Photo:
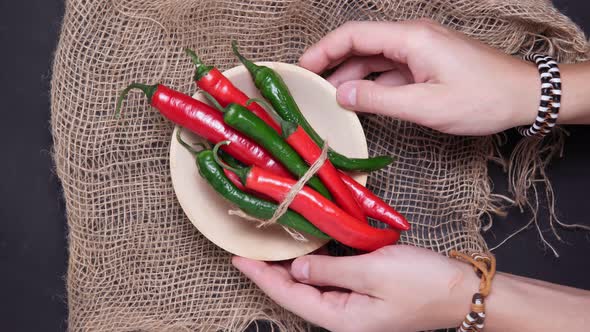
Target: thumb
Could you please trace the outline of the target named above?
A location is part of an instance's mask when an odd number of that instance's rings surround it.
[[[360,293],[370,295],[375,289],[374,285],[377,285],[378,274],[376,273],[372,259],[367,255],[344,257],[336,257],[321,255],[310,255],[301,257],[293,261],[291,268],[291,275],[298,281],[316,286],[333,286],[348,289]]]
[[[388,86],[365,80],[357,80],[344,83],[337,88],[337,100],[340,105],[345,108],[356,111],[381,114],[392,116],[408,121],[423,124],[432,113],[441,105],[444,95],[442,92],[442,86],[431,83],[418,83],[399,86]]]

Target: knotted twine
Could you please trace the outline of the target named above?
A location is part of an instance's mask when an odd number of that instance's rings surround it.
[[[238,209],[228,211],[228,215],[235,215],[243,218],[247,220],[259,222],[258,228],[263,228],[275,224],[287,211],[290,205],[305,185],[321,168],[328,158],[329,145],[325,140],[320,156],[316,160],[298,181],[292,187],[277,208],[270,219],[266,220],[255,218]],[[307,242],[308,240],[303,234],[287,226],[281,225],[284,230],[293,238],[298,241]]]

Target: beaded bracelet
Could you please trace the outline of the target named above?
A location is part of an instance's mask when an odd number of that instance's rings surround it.
[[[458,332],[478,332],[483,331],[486,316],[485,313],[485,304],[484,300],[489,294],[491,290],[491,283],[496,271],[496,262],[495,258],[492,254],[480,253],[472,253],[471,255],[467,255],[454,250],[449,253],[451,257],[467,262],[471,263],[474,267],[476,273],[481,279],[479,288],[479,292],[474,294],[472,298],[471,311],[470,313],[466,315],[465,319],[457,329]]]
[[[534,136],[543,137],[548,134],[555,125],[559,113],[561,97],[561,81],[560,72],[556,61],[549,56],[534,53],[524,56],[526,60],[536,63],[541,79],[541,99],[537,116],[533,125],[529,127],[521,127],[517,128],[518,132],[524,136]]]

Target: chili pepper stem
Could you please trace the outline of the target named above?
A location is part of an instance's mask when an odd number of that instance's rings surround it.
[[[240,179],[245,186],[247,176],[250,168],[239,168],[233,167],[229,165],[219,157],[219,150],[222,145],[228,145],[232,142],[225,140],[227,141],[222,141],[216,144],[213,148],[213,157],[217,164],[223,168],[231,171],[235,173]]]
[[[115,115],[118,119],[120,116],[120,112],[123,101],[129,92],[133,89],[139,89],[143,92],[150,102],[157,89],[158,84],[153,85],[149,85],[133,82],[123,90],[121,92],[118,98],[115,113]]]
[[[281,128],[281,134],[283,138],[286,138],[293,134],[294,131],[297,130],[298,125],[292,122],[288,121],[281,118],[271,105],[265,100],[258,98],[250,98],[245,105],[247,106],[254,102],[260,104],[267,113],[278,123]]]
[[[266,100],[259,98],[251,98],[246,101],[245,106],[247,107],[251,104],[255,102],[259,104],[266,112],[268,114],[278,123],[280,124],[283,120],[274,109]]]
[[[296,124],[292,122],[288,121],[282,121],[281,123],[282,137],[286,139],[287,138],[291,136],[297,129],[299,126]]]
[[[198,67],[203,65],[203,63],[202,61],[193,50],[189,48],[185,48],[185,52],[191,59],[194,65]]]
[[[215,108],[221,112],[224,113],[226,112],[226,109],[221,106],[221,105],[212,95],[205,91],[201,91],[201,92],[206,99],[211,103],[212,103]]]
[[[181,137],[182,127],[179,127],[176,134],[176,138],[177,140],[182,146],[195,155],[197,155],[200,151],[195,150],[192,146],[185,142]],[[199,146],[204,150],[208,149],[207,148],[205,144],[200,142],[192,143]]]
[[[251,98],[246,102],[246,106],[248,106],[253,102],[259,103],[265,112],[271,116],[276,123],[278,123],[281,130],[279,133],[280,134],[285,138],[289,136],[285,136],[285,130],[289,130],[285,127],[289,126],[284,122],[287,122],[280,117],[280,116],[269,103],[265,100],[258,98]]]
[[[244,168],[245,166],[226,152],[222,150],[220,150],[218,151],[221,158],[225,163],[235,168]]]
[[[200,142],[196,142],[191,144],[196,145],[202,147],[203,149],[210,150],[212,149],[209,143],[210,142],[204,141]]]
[[[194,81],[198,81],[210,71],[215,67],[213,66],[209,66],[204,64],[202,61],[193,50],[189,48],[185,48],[185,52],[191,59],[193,63],[196,67],[194,77]]]
[[[265,100],[260,98],[255,98],[255,97],[247,100],[245,104],[246,107],[255,102],[263,106],[267,112],[272,112],[273,114],[278,116],[270,104]]]
[[[235,55],[244,66],[254,75],[260,68],[260,67],[250,60],[244,57],[239,51],[237,43],[235,40],[232,40],[231,44],[233,52]]]

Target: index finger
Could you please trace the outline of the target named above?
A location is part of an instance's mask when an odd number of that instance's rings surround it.
[[[345,59],[350,55],[374,55],[381,54],[390,59],[407,65],[408,34],[411,30],[411,24],[400,22],[348,22],[329,33],[305,52],[299,60],[299,65],[313,72],[317,73],[321,72],[337,61],[341,61]]]

